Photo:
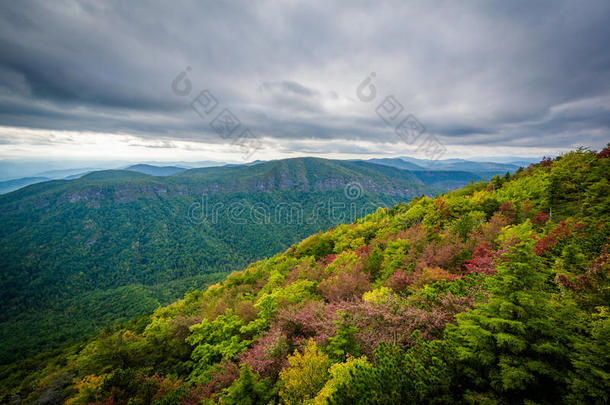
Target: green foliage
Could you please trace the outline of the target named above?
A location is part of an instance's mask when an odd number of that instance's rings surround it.
[[[345,362],[336,363],[331,366],[329,370],[330,378],[312,402],[314,405],[326,405],[337,390],[337,388],[343,384],[348,384],[351,378],[351,374],[355,371],[357,367],[365,368],[370,366],[366,357],[361,357],[357,358],[349,356]]]
[[[486,214],[480,211],[472,211],[463,215],[454,223],[453,227],[453,231],[458,235],[464,240],[466,240],[472,230],[479,227],[484,221],[486,217]]]
[[[404,352],[394,346],[381,342],[375,353],[375,360],[373,365],[359,364],[350,370],[349,378],[339,384],[328,402],[332,404],[399,404],[448,403],[450,396],[449,388],[451,380],[451,376],[446,363],[440,355],[447,350],[445,345],[439,341],[427,342],[420,341],[412,348]]]
[[[231,310],[227,310],[225,314],[218,316],[213,322],[205,319],[199,324],[193,325],[191,329],[192,334],[185,340],[195,347],[191,355],[195,362],[193,372],[191,376],[192,381],[207,382],[211,377],[211,373],[215,370],[214,365],[218,364],[222,359],[233,360],[248,347],[251,342],[248,337],[241,334],[240,330],[245,324],[243,320],[238,316],[233,314]]]
[[[572,362],[575,370],[569,382],[570,393],[566,398],[568,402],[584,404],[602,404],[610,402],[610,371],[607,367],[610,363],[610,313],[607,307],[600,307],[598,312],[592,315],[589,328],[590,337],[580,337],[573,347],[574,353],[572,357]]]
[[[340,313],[341,320],[337,320],[338,328],[334,337],[329,338],[328,343],[324,351],[329,354],[330,358],[336,361],[345,361],[348,356],[355,357],[360,357],[360,349],[356,337],[358,330],[350,321],[348,314]]]
[[[270,389],[270,383],[266,380],[259,380],[258,376],[254,373],[248,365],[244,363],[241,367],[239,378],[235,380],[231,386],[225,390],[219,402],[224,405],[267,405],[274,395],[274,391]]]
[[[473,391],[484,393],[490,392],[497,396],[538,402],[542,399],[558,400],[564,395],[570,366],[569,358],[571,339],[577,327],[574,309],[569,302],[569,298],[564,297],[561,304],[554,302],[547,286],[551,274],[542,267],[540,258],[533,253],[532,241],[527,239],[510,248],[497,267],[497,274],[489,283],[492,296],[489,302],[470,312],[456,315],[458,326],[448,328],[448,339],[455,344],[461,378],[469,381],[469,386]]]
[[[2,259],[0,272],[0,364],[7,363],[27,354],[77,341],[112,324],[150,312],[183,296],[186,292],[203,288],[222,279],[227,273],[284,250],[294,243],[310,235],[355,218],[375,209],[377,204],[388,205],[407,200],[418,193],[431,191],[422,182],[405,172],[375,165],[312,159],[295,159],[288,161],[276,161],[250,167],[227,167],[188,170],[172,176],[154,177],[127,171],[95,172],[76,180],[40,183],[0,197],[0,255]],[[343,189],[345,181],[376,182],[377,191],[363,194],[357,201],[357,212],[350,212]],[[320,259],[333,251],[333,241],[322,234],[321,241],[304,252]],[[330,201],[341,203],[332,213],[319,205]],[[314,186],[324,174],[333,187]],[[388,194],[396,187],[408,191],[399,196]],[[239,215],[228,207],[238,207]],[[299,207],[298,211],[290,211],[288,207]],[[265,207],[262,213],[256,208]]]
[[[365,259],[364,266],[363,270],[367,273],[374,277],[378,276],[382,266],[383,260],[383,252],[376,246]]]
[[[599,155],[583,149],[552,161],[546,160],[512,176],[496,177],[492,183],[477,183],[433,199],[424,196],[317,234],[276,255],[252,264],[203,291],[194,291],[170,305],[154,309],[152,314],[107,328],[77,345],[46,353],[0,368],[0,402],[7,403],[20,398],[24,404],[53,402],[134,404],[225,403],[476,403],[603,404],[609,401],[610,326],[607,305],[610,294],[610,250],[605,189],[609,176],[607,151]],[[109,305],[90,307],[113,317],[113,308],[155,306],[172,297],[164,283],[121,286],[125,299],[112,294],[100,295]],[[162,299],[148,300],[147,288],[156,288]],[[222,178],[224,170],[212,170],[201,178]],[[297,169],[312,162],[298,160],[288,164]],[[62,309],[78,322],[73,308]],[[347,167],[332,167],[345,175]],[[236,187],[248,182],[239,178]],[[274,199],[273,193],[259,197]],[[141,181],[132,176],[126,182]],[[106,289],[91,294],[107,294]]]

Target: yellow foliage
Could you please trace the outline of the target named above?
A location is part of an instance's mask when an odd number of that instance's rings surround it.
[[[365,367],[370,365],[366,356],[356,358],[348,356],[346,362],[333,364],[329,370],[331,377],[326,383],[315,398],[313,402],[314,405],[324,405],[328,403],[328,399],[333,395],[339,385],[349,380],[350,371],[354,369],[358,366]]]
[[[365,292],[362,297],[364,301],[376,303],[381,303],[385,301],[390,297],[392,291],[389,287],[382,286],[371,291]]]
[[[105,377],[104,375],[88,375],[83,378],[75,383],[74,387],[77,391],[77,393],[74,397],[68,398],[65,402],[66,405],[70,405],[85,404],[91,402],[94,398],[95,394],[101,386]]]
[[[283,369],[280,373],[280,384],[281,388],[279,395],[282,403],[291,405],[302,404],[307,401],[311,401],[324,386],[330,376],[328,370],[331,363],[327,355],[319,351],[317,345],[311,338],[307,343],[303,355],[296,350],[288,359],[290,367]]]

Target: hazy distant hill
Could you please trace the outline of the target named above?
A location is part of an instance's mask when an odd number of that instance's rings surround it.
[[[185,168],[173,166],[156,166],[145,164],[137,164],[127,167],[125,170],[133,171],[154,176],[166,176],[178,173],[186,170]]]
[[[513,173],[517,171],[520,166],[508,163],[481,162],[458,159],[430,160],[413,158],[409,157],[401,157],[399,158],[373,159],[369,160],[371,162],[403,169],[416,171],[421,170],[448,171],[469,172],[481,177],[489,178],[497,174],[503,175],[507,172]]]
[[[400,158],[378,158],[374,159],[367,160],[370,162],[383,165],[395,167],[400,169],[411,170],[424,170],[424,167],[418,165],[414,163],[406,161]]]
[[[17,179],[4,181],[0,182],[0,194],[4,194],[18,189],[26,186],[32,184],[49,180],[51,179],[44,177],[28,177],[24,178]]]

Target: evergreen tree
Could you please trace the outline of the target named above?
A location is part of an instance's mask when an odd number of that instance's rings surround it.
[[[460,374],[455,384],[467,388],[466,396],[473,400],[489,397],[503,398],[511,402],[531,401],[556,404],[566,391],[566,383],[571,372],[570,355],[571,331],[569,326],[576,327],[578,313],[575,306],[564,296],[560,306],[549,290],[550,272],[544,269],[538,256],[533,253],[532,241],[526,240],[512,247],[497,266],[497,276],[490,280],[491,300],[473,311],[457,315],[458,325],[447,329],[447,337],[455,346]]]
[[[251,368],[245,363],[241,365],[239,377],[230,387],[226,389],[224,394],[220,399],[220,403],[224,405],[263,405],[269,403],[274,394],[269,385],[266,379],[260,380],[256,374],[252,372]]]

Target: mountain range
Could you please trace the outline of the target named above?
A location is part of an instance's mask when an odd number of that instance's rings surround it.
[[[368,160],[369,162],[413,171],[434,170],[469,172],[483,178],[490,178],[497,174],[503,175],[507,172],[513,173],[521,166],[525,167],[538,160],[523,158],[503,158],[504,163],[500,163],[480,161],[472,161],[460,159],[430,160],[407,157],[397,158],[380,158]],[[0,163],[0,194],[4,194],[32,184],[55,179],[74,179],[91,172],[105,169],[89,167],[35,171],[26,168],[22,169],[26,173],[31,173],[27,177],[15,178],[14,174],[25,164],[17,165],[6,161]],[[183,162],[168,163],[164,162],[151,162],[116,166],[115,169],[134,171],[155,176],[165,176],[175,174],[181,171],[196,168],[227,166],[231,167],[240,166],[250,166],[263,163],[263,161],[258,160],[240,164],[215,161]],[[459,182],[451,187],[459,187]],[[449,185],[442,185],[443,188]]]
[[[377,209],[408,201],[417,196],[436,194],[481,178],[473,173],[450,171],[408,171],[364,161],[342,161],[313,158],[297,158],[246,165],[187,169],[176,167],[132,166],[124,170],[94,171],[72,180],[52,180],[28,186],[0,197],[0,252],[3,258],[0,268],[0,291],[1,361],[6,362],[31,352],[71,341],[111,323],[144,313],[181,296],[187,291],[199,288],[254,260],[273,255],[312,233],[353,220]]]
[[[28,357],[0,367],[0,402],[144,404],[214,403],[293,404],[550,403],[602,404],[608,402],[608,380],[610,276],[610,148],[597,152],[581,149],[489,181],[470,182],[460,189],[433,196],[434,185],[455,173],[438,170],[408,171],[372,163],[302,158],[261,163],[257,165],[186,170],[170,176],[156,177],[129,171],[97,171],[72,181],[54,181],[34,185],[0,197],[2,263],[2,348],[5,361]],[[270,208],[286,206],[320,214],[312,222],[289,216],[266,218]],[[124,320],[80,341],[87,321],[107,325],[110,320]],[[351,218],[351,206],[374,211]],[[58,348],[60,340],[48,340],[47,335],[76,343]],[[249,221],[238,212],[251,207]]]

